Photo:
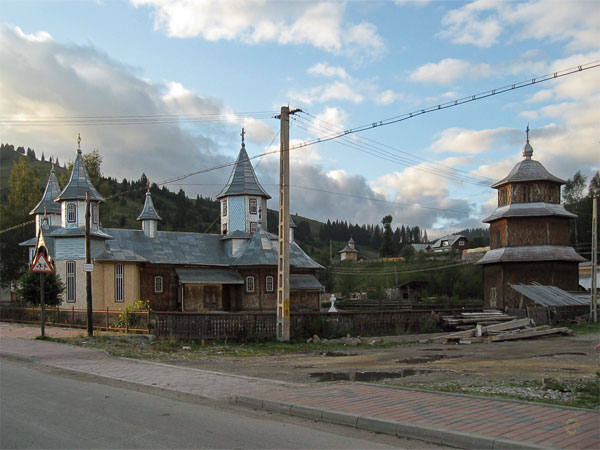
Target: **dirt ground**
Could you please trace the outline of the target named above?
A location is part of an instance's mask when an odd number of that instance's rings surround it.
[[[378,348],[365,344],[327,351],[323,350],[274,356],[246,357],[209,357],[191,360],[175,360],[170,363],[209,370],[300,383],[308,383],[349,379],[359,381],[377,381],[408,386],[420,386],[455,383],[461,386],[523,385],[532,382],[539,384],[546,378],[575,381],[594,378],[599,368],[599,334],[581,334],[583,335],[551,337],[541,339],[461,345],[420,344],[414,341],[423,336],[403,337],[406,342],[391,348]]]

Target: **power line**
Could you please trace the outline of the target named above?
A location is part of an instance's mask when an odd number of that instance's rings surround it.
[[[367,140],[358,136],[350,138],[345,135],[334,141],[343,145],[373,156],[383,160],[395,163],[421,171],[444,177],[456,181],[468,183],[480,186],[487,186],[495,180],[475,175],[471,175],[466,172],[437,163],[420,158],[416,158],[412,160],[395,154],[387,150],[378,147],[386,147],[398,152],[404,153],[412,157],[408,152],[404,152],[387,145],[373,141],[376,145],[362,141]],[[315,124],[309,123],[300,118],[296,118],[303,124],[298,124],[299,128],[311,132],[310,126],[314,128]],[[332,124],[327,128],[316,124],[316,128],[330,132]],[[312,117],[317,118],[307,113]],[[437,165],[441,167],[435,167]]]
[[[259,119],[263,119],[272,118],[276,111],[252,111],[250,112],[214,113],[200,114],[184,114],[134,115],[63,116],[57,116],[53,117],[49,116],[37,117],[28,116],[12,117],[5,116],[0,118],[0,126],[85,126],[130,125],[148,125],[182,123],[215,122],[228,122],[234,119],[252,118]]]
[[[395,271],[396,270],[388,271],[358,272],[352,271],[334,270],[328,269],[333,273],[341,275],[358,275],[362,274],[367,275],[387,275],[411,273],[423,272],[448,268],[461,266],[472,265],[475,263],[473,262],[461,262],[459,263],[452,264],[441,266],[436,266],[427,268]]]
[[[583,71],[600,67],[600,60],[596,60],[585,64],[522,81],[458,99],[425,108],[367,124],[344,130],[343,132],[335,132],[327,136],[300,143],[290,147],[290,150],[301,148],[316,144],[333,140],[345,136],[411,119],[425,114],[450,108],[479,100],[496,95],[541,83],[550,80],[559,78]]]

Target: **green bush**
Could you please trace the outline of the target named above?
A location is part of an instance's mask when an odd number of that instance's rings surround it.
[[[62,297],[65,287],[58,275],[54,274],[42,274],[31,272],[27,272],[20,278],[17,292],[18,298],[23,302],[35,305],[40,305],[40,276],[44,276],[44,301],[46,305],[59,306],[62,302]]]

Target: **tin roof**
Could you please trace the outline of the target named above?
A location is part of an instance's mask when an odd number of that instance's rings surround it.
[[[215,197],[219,199],[226,196],[237,195],[255,195],[264,197],[268,199],[271,198],[260,184],[256,176],[253,168],[244,146],[242,145],[228,182],[220,193]]]
[[[509,285],[518,292],[542,306],[559,306],[582,305],[589,305],[590,299],[583,296],[575,295],[565,291],[555,286],[533,285],[511,285]]]
[[[314,275],[308,274],[290,274],[290,290],[311,290],[324,291],[324,287],[318,280]]]
[[[341,250],[337,252],[340,253],[359,253],[358,250],[357,250],[353,248],[349,246],[351,245],[347,245]]]
[[[432,249],[436,248],[440,248],[454,245],[459,239],[465,237],[461,235],[447,235],[442,237],[437,240],[432,244],[430,244]],[[443,241],[448,241],[448,242],[446,246],[442,245]]]
[[[85,200],[87,191],[89,191],[90,199],[96,201],[104,201],[104,198],[100,195],[91,182],[82,157],[81,150],[78,150],[77,153],[70,179],[66,186],[55,200],[57,201],[72,200]]]
[[[578,216],[566,210],[563,205],[543,202],[535,202],[533,203],[515,203],[497,208],[491,215],[483,220],[483,222],[488,223],[498,219],[510,217],[562,216],[568,218],[574,218]]]
[[[141,213],[136,220],[157,220],[159,221],[163,219],[157,213],[155,208],[151,197],[151,193],[148,191],[146,194],[145,201],[143,209]]]
[[[143,262],[158,264],[191,265],[202,266],[228,266],[277,265],[277,237],[260,229],[246,242],[242,243],[239,250],[232,256],[227,255],[226,246],[222,236],[217,234],[208,234],[177,232],[167,232],[159,231],[154,238],[147,237],[142,230],[112,229],[106,229],[114,239],[106,241],[107,251],[98,256],[97,260],[105,260]],[[300,268],[321,269],[322,267],[303,252],[297,244],[293,243],[290,246],[290,266]]]
[[[278,239],[276,235],[267,232],[259,227],[253,235],[251,239],[242,245],[232,258],[231,265],[236,266],[278,265]],[[323,267],[310,258],[294,241],[290,245],[290,266],[300,268],[322,269]]]
[[[196,283],[207,284],[244,284],[243,279],[239,273],[235,271],[227,269],[195,268],[178,268],[174,268],[181,283],[186,284]]]
[[[476,264],[488,264],[504,262],[520,262],[543,261],[567,261],[580,262],[586,259],[576,253],[573,247],[565,246],[529,246],[507,247],[489,250]]]
[[[38,204],[31,210],[30,215],[47,213],[50,214],[61,214],[61,208],[60,204],[54,201],[61,192],[59,184],[55,174],[54,165],[52,167],[42,198]]]

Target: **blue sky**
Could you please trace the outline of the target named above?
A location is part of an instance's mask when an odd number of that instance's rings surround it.
[[[247,151],[251,157],[278,147],[279,122],[271,117],[284,105],[304,110],[291,125],[292,145],[333,133],[600,59],[600,3],[593,1],[380,1],[273,1],[251,0],[3,1],[0,15],[0,93],[1,141],[29,147],[65,162],[74,158],[77,133],[81,133],[83,152],[98,149],[104,158],[104,174],[136,180],[143,172],[156,182],[231,162],[239,152],[241,126],[246,128]],[[391,214],[395,224],[420,225],[431,236],[476,225],[495,207],[495,192],[488,185],[504,176],[520,158],[528,122],[534,154],[553,174],[566,179],[579,170],[589,177],[600,167],[600,68],[327,142],[292,151],[292,212],[322,220],[339,219],[357,223],[378,223],[384,215]],[[168,188],[208,196],[216,196],[229,176],[229,167],[186,178]],[[213,121],[99,125],[81,121],[80,117],[191,115],[204,118],[211,113]],[[277,208],[278,157],[273,155],[254,160],[259,178],[273,197],[269,207]]]

